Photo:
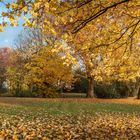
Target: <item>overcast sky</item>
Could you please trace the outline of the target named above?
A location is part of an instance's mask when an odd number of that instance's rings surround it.
[[[9,26],[4,29],[4,32],[0,32],[0,47],[6,47],[4,46],[8,47],[12,47],[12,45],[13,45],[15,40],[23,29],[22,24],[22,17],[19,21],[19,26],[17,27],[11,27]],[[0,4],[0,14],[1,12],[6,10],[3,4]],[[12,0],[6,0],[7,2]],[[2,20],[1,18],[0,21]]]

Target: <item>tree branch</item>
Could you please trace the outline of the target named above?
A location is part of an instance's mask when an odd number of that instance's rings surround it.
[[[76,33],[83,28],[90,22],[100,16],[107,12],[108,10],[112,8],[127,2],[132,1],[130,0],[122,0],[122,1],[115,3],[113,3],[113,4],[102,9],[89,17],[84,20],[82,20],[79,24],[75,26],[72,32],[74,35]]]

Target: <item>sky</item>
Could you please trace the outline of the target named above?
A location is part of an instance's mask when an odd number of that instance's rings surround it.
[[[17,27],[13,27],[9,26],[4,29],[4,32],[0,32],[0,47],[13,47],[14,43],[18,36],[24,28],[22,25],[22,18],[20,18],[19,21],[19,26]],[[6,10],[3,4],[0,4],[0,14],[1,12]],[[11,2],[11,0],[7,0],[7,2]],[[1,21],[3,19],[0,19],[0,23]]]

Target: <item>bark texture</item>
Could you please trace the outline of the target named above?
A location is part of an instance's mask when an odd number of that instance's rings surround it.
[[[94,96],[94,78],[93,77],[89,77],[88,80],[88,86],[87,97],[89,98],[93,98]]]

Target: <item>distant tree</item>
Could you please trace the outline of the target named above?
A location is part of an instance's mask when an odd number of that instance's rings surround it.
[[[11,64],[10,58],[12,51],[12,49],[10,48],[0,48],[0,89],[1,93],[4,87],[3,86],[4,82],[6,82],[6,73],[7,69]]]
[[[64,57],[64,49],[62,53],[58,52],[60,53],[55,52],[54,46],[50,46],[42,36],[44,36],[39,31],[35,29],[36,30],[29,30],[20,36],[19,40],[16,43],[16,47],[17,47],[13,53],[11,60],[13,65],[12,66],[8,68],[7,74],[7,78],[9,82],[11,89],[16,90],[17,93],[24,92],[23,89],[29,89],[31,93],[33,92],[33,88],[36,87],[36,90],[40,90],[40,95],[42,91],[44,93],[43,96],[45,96],[44,94],[46,94],[48,89],[53,88],[59,89],[72,84],[74,80],[71,66],[64,63],[65,61],[63,57]]]

